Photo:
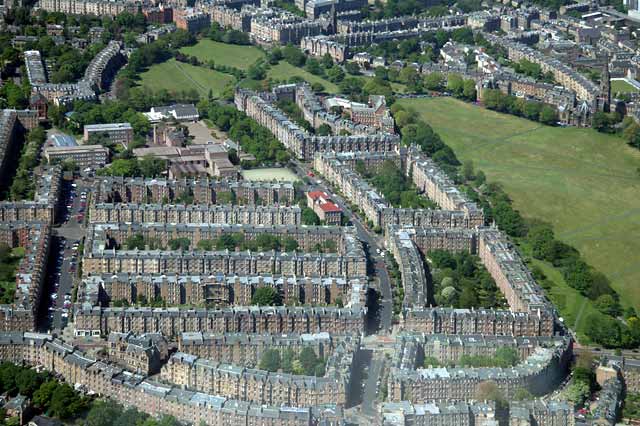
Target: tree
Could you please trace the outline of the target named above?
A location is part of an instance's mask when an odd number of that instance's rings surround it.
[[[281,367],[281,359],[280,352],[276,349],[268,349],[262,354],[259,364],[259,369],[264,370],[271,372],[277,372]]]
[[[321,75],[323,74],[323,70],[318,60],[314,58],[309,58],[306,60],[305,69],[310,73],[316,75]]]
[[[619,302],[610,294],[603,294],[598,297],[595,301],[595,305],[598,310],[606,315],[612,316],[614,317],[620,315],[621,309]]]
[[[461,96],[463,92],[464,87],[464,83],[462,77],[457,74],[449,74],[447,81],[447,90],[456,96]]]
[[[66,384],[60,384],[51,398],[50,410],[53,415],[63,419],[74,417],[84,408],[85,404],[81,396],[76,393],[70,385]]]
[[[286,61],[292,65],[300,67],[304,65],[306,60],[306,57],[302,51],[294,46],[289,44],[282,49],[282,53],[283,57]]]
[[[301,215],[301,220],[304,225],[319,225],[320,223],[320,219],[316,213],[310,208],[305,206],[302,210]]]
[[[498,386],[495,381],[483,381],[478,384],[476,388],[476,399],[482,401],[494,401],[498,404],[504,404],[505,400],[504,396],[502,392]]]
[[[114,420],[118,418],[121,408],[117,405],[111,402],[98,400],[93,403],[87,415],[86,422],[86,426],[111,426],[114,424]]]
[[[297,250],[299,246],[298,242],[294,238],[288,237],[283,240],[283,249],[288,252]]]
[[[298,358],[301,364],[306,375],[314,375],[316,367],[320,361],[311,347],[305,345],[300,352]]]
[[[8,109],[9,108],[20,109],[25,109],[28,105],[28,99],[24,92],[22,88],[11,81],[6,81],[4,85],[0,90],[0,95],[6,99]]]
[[[457,291],[455,287],[451,286],[445,286],[441,291],[441,297],[442,299],[441,304],[448,306],[452,306],[456,303],[457,297]],[[444,279],[449,279],[453,281],[449,276]]]
[[[468,80],[464,80],[462,93],[462,97],[467,100],[470,101],[475,101],[477,97],[476,84],[474,80],[472,79],[466,79]]]
[[[191,243],[190,239],[185,237],[184,238],[180,238],[169,240],[168,245],[169,243],[169,248],[174,251],[181,250],[189,250]]]
[[[147,419],[148,415],[139,411],[134,407],[122,411],[113,424],[113,426],[123,426],[140,425]]]
[[[276,306],[281,305],[282,301],[280,296],[278,292],[275,288],[271,287],[259,287],[255,292],[252,297],[252,304],[260,306]]]
[[[466,160],[463,164],[463,175],[466,181],[470,181],[473,180],[474,176],[474,170],[473,161],[471,160]]]
[[[518,388],[514,394],[513,400],[517,401],[521,401],[530,400],[534,398],[533,396],[527,389],[523,388]]]
[[[31,397],[36,390],[41,386],[42,382],[42,376],[35,371],[31,369],[24,369],[18,373],[15,380],[19,393],[28,397]]]
[[[515,366],[519,361],[519,357],[518,353],[516,349],[512,347],[503,346],[496,349],[495,356],[496,364],[501,367],[505,368]]]
[[[345,76],[345,74],[341,67],[336,64],[337,65],[334,65],[326,71],[326,74],[329,80],[335,83],[337,83],[343,80]]]
[[[539,117],[539,121],[544,124],[549,125],[555,125],[558,120],[557,113],[556,109],[548,105],[544,105],[540,111]]]
[[[54,380],[49,380],[40,386],[38,390],[34,393],[33,398],[33,402],[35,406],[43,410],[47,409],[51,402],[53,395],[57,390],[59,384]]]
[[[567,389],[566,394],[567,399],[572,402],[577,406],[582,406],[586,402],[590,395],[589,385],[583,381],[573,381]]]
[[[135,250],[133,249],[143,250],[145,249],[146,243],[142,234],[136,234],[126,238],[128,239],[124,242],[128,250]]]
[[[424,87],[429,90],[437,91],[441,91],[443,89],[445,80],[444,76],[440,72],[435,72],[426,75],[424,79]]]
[[[263,80],[266,76],[266,71],[264,67],[260,64],[252,64],[247,71],[247,77],[254,80]]]
[[[211,251],[214,249],[215,245],[214,246],[214,241],[204,239],[197,242],[197,248],[200,250],[207,251]]]
[[[324,123],[320,125],[316,132],[317,135],[320,136],[329,136],[332,134],[332,130],[330,126],[328,124]]]

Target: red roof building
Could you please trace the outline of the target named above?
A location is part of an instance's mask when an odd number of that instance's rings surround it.
[[[323,191],[311,191],[307,193],[307,205],[317,214],[321,221],[328,225],[340,225],[342,221],[342,211],[340,207],[332,201],[329,195]]]

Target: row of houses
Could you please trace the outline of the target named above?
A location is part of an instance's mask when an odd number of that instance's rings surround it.
[[[368,287],[366,277],[348,279],[340,277],[289,277],[265,275],[251,276],[227,276],[220,274],[206,276],[180,275],[139,275],[117,274],[92,276],[85,278],[80,286],[79,299],[95,305],[105,305],[111,302],[127,303],[134,306],[138,301],[163,302],[170,306],[182,305],[199,306],[246,306],[251,304],[255,293],[259,288],[268,287],[276,290],[285,305],[324,305],[365,306]]]
[[[162,368],[159,376],[160,380],[190,389],[216,395],[226,395],[232,398],[255,403],[299,407],[308,407],[328,404],[345,405],[351,385],[351,378],[359,359],[359,338],[354,341],[344,340],[338,343],[326,363],[325,374],[319,377],[267,371],[216,362],[181,352],[174,353]]]
[[[121,42],[112,39],[106,47],[95,56],[88,66],[82,79],[75,83],[67,83],[61,84],[49,83],[47,77],[43,59],[39,51],[25,51],[25,63],[33,95],[41,95],[48,101],[53,102],[57,105],[69,104],[76,100],[95,100],[97,91],[107,89],[115,74],[126,62],[125,56],[123,55]],[[88,2],[81,2],[85,5],[104,5],[109,8],[125,4],[116,2]],[[44,2],[62,3],[68,0],[44,0]],[[70,0],[69,3],[81,3],[74,0]],[[98,15],[109,14],[107,11]],[[74,12],[62,12],[73,14]]]
[[[325,307],[241,307],[215,309],[155,308],[107,308],[93,307],[87,304],[74,308],[74,331],[76,336],[94,336],[107,335],[112,332],[141,334],[148,333],[162,333],[166,338],[171,340],[186,332],[219,333],[269,333],[274,334],[331,332],[339,335],[358,334],[363,330],[366,311],[364,307],[345,308]]]
[[[105,203],[170,204],[229,204],[254,205],[258,204],[273,205],[289,205],[295,202],[295,187],[289,182],[281,183],[217,180],[208,178],[192,179],[188,178],[176,179],[155,179],[112,177],[102,177],[92,197],[96,204]],[[186,202],[189,198],[193,202]]]
[[[70,384],[98,396],[107,397],[127,407],[134,407],[153,416],[169,415],[184,423],[192,424],[246,426],[278,426],[282,425],[295,426],[309,426],[323,421],[333,425],[343,416],[342,411],[334,405],[300,408],[259,404],[183,389],[177,386],[163,384],[150,377],[132,372],[112,364],[94,358],[79,350],[45,334],[25,333],[3,333],[0,337],[0,360],[42,368],[53,373]]]
[[[495,228],[453,229],[422,227],[424,228],[389,226],[387,236],[387,245],[398,255],[398,245],[407,240],[412,240],[423,255],[427,256],[432,250],[441,250],[477,254],[505,297],[511,310],[521,312],[540,310],[553,311],[552,305],[546,297],[543,289],[539,286],[522,260],[517,250],[505,234]]]
[[[219,223],[224,224],[263,225],[267,226],[278,225],[297,225],[301,223],[301,210],[299,206],[230,205],[200,204],[187,205],[181,204],[161,204],[157,203],[149,204],[127,203],[91,203],[89,210],[89,222],[94,223],[189,223],[196,224]]]
[[[302,334],[259,334],[237,333],[210,333],[194,332],[192,333],[182,333],[178,338],[178,351],[202,358],[217,362],[247,367],[256,367],[266,352],[275,349],[282,355],[286,350],[297,354],[304,348],[311,348],[318,358],[327,358],[332,354],[337,343],[343,339],[352,337],[346,336],[339,336],[333,333],[325,332]]]
[[[311,160],[316,152],[349,152],[353,151],[384,152],[396,150],[399,142],[399,136],[384,133],[369,135],[330,136],[317,136],[311,135],[292,121],[269,100],[266,100],[257,93],[249,90],[237,89],[235,95],[235,102],[236,108],[272,132],[276,138],[298,158],[306,160]],[[265,98],[270,99],[269,94],[264,94]]]
[[[566,376],[572,356],[572,345],[570,339],[557,339],[548,346],[537,346],[532,353],[516,366],[507,368],[495,367],[468,368],[430,367],[423,368],[418,362],[421,353],[420,342],[415,340],[401,340],[396,348],[387,384],[389,399],[396,402],[406,400],[416,403],[443,402],[450,400],[472,400],[477,399],[479,385],[489,381],[495,383],[506,398],[511,400],[519,389],[525,389],[534,395],[545,395]]]
[[[382,404],[379,417],[380,425],[389,426],[423,426],[435,424],[443,426],[496,426],[500,423],[496,411],[495,403],[489,402],[431,402],[419,404],[413,404],[408,401],[400,402],[386,402]],[[571,406],[565,402],[547,401],[539,399],[528,401],[511,401],[507,408],[508,412],[505,420],[511,426],[527,426],[531,425],[546,426],[574,426],[573,410]]]
[[[0,222],[0,243],[6,250],[17,249],[23,249],[24,253],[19,261],[14,282],[6,283],[9,287],[5,289],[5,297],[11,294],[11,286],[15,293],[11,301],[7,300],[0,307],[0,325],[3,331],[30,331],[35,329],[44,288],[50,247],[50,224],[43,222]]]
[[[339,227],[296,225],[232,225],[221,223],[94,223],[88,228],[85,246],[87,250],[95,252],[103,249],[126,247],[128,238],[141,236],[148,248],[164,250],[170,248],[172,241],[180,240],[182,250],[195,250],[204,241],[214,244],[220,237],[225,236],[241,235],[243,240],[247,242],[254,241],[267,235],[275,238],[282,242],[281,251],[294,251],[309,252],[316,251],[321,248],[328,252],[335,252],[354,255],[362,251],[361,244],[357,238],[355,228],[351,227]],[[286,242],[296,242],[297,248],[287,248]],[[236,249],[242,248],[238,245]]]
[[[410,156],[404,149],[397,152],[379,153],[357,152],[316,154],[314,161],[314,169],[340,190],[351,203],[361,209],[368,220],[384,230],[390,225],[426,226],[448,228],[467,228],[484,225],[484,216],[482,210],[466,198],[431,160],[414,151]],[[394,208],[361,176],[353,169],[356,162],[363,162],[367,168],[388,160],[396,162],[405,173],[413,179],[417,186],[428,198],[437,202],[445,210]]]

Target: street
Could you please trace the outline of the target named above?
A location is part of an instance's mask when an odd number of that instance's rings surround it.
[[[373,269],[373,276],[377,278],[378,290],[381,296],[380,304],[379,308],[380,332],[385,333],[390,332],[392,326],[393,312],[393,302],[392,297],[391,284],[384,260],[381,254],[376,251],[379,249],[384,252],[384,242],[382,237],[368,230],[357,215],[349,208],[349,204],[341,197],[325,184],[325,182],[317,178],[311,178],[308,174],[311,170],[310,165],[294,159],[292,161],[294,165],[294,170],[301,179],[308,178],[312,180],[311,187],[319,189],[331,195],[333,200],[343,211],[345,215],[349,217],[355,228],[359,238],[365,245],[369,247],[369,258],[372,263]]]
[[[63,203],[60,215],[60,226],[54,229],[53,241],[51,254],[55,267],[49,275],[49,319],[52,332],[60,333],[66,324],[69,316],[72,303],[72,294],[74,277],[77,272],[80,254],[79,255],[80,244],[84,235],[84,228],[85,212],[88,208],[88,199],[91,189],[90,183],[77,180],[74,188],[70,182],[64,182],[62,198]]]

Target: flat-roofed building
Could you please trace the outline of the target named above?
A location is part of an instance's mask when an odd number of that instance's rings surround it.
[[[126,149],[133,140],[133,129],[130,123],[109,123],[103,124],[84,125],[84,134],[83,138],[85,142],[91,142],[97,138],[103,138],[107,141],[116,144],[122,144]]]
[[[101,145],[83,145],[79,146],[49,146],[44,148],[44,155],[50,165],[67,161],[72,161],[80,167],[88,167],[95,168],[104,167],[107,163],[109,159],[109,150]]]

